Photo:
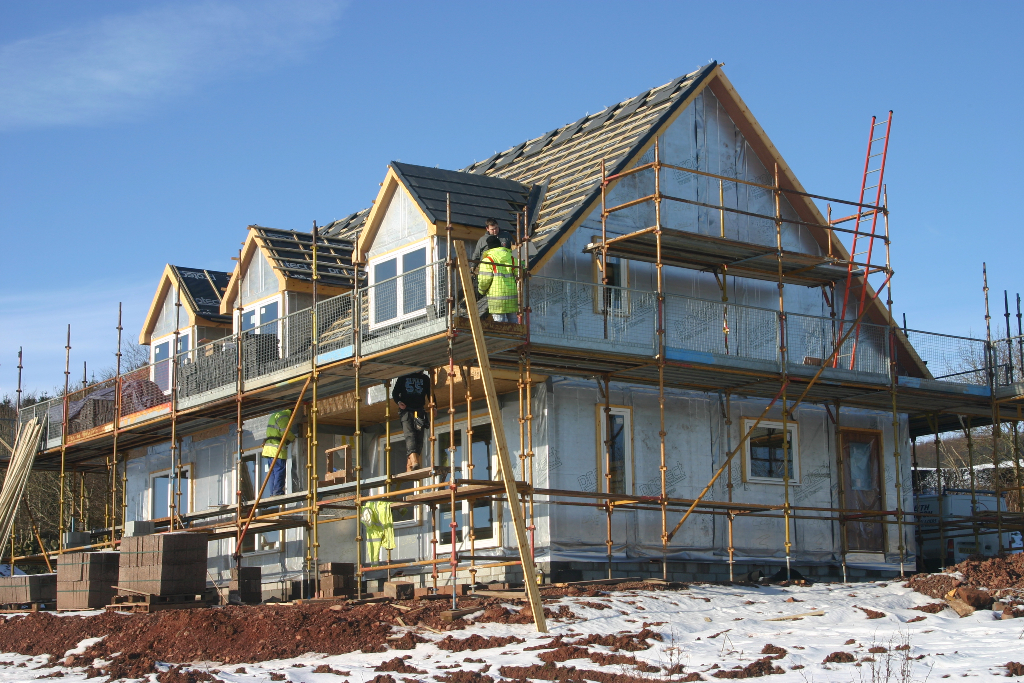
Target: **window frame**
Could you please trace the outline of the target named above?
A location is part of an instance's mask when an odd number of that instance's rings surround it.
[[[413,504],[414,516],[413,520],[408,520],[392,523],[395,529],[414,527],[422,525],[421,505]],[[385,457],[387,457],[388,452],[385,448],[387,440],[387,434],[382,434],[376,439],[375,446],[380,456],[380,462],[386,467]],[[392,430],[390,437],[390,443],[400,442],[404,442],[404,434],[400,427],[397,431]],[[384,493],[384,487],[375,487],[368,492],[368,496],[379,493]],[[410,481],[411,487],[417,486],[420,482]],[[425,460],[425,454],[421,454],[421,460]],[[423,441],[427,442],[427,436],[425,433]],[[388,395],[388,400],[390,400],[390,391]],[[393,469],[391,474],[396,474]],[[392,491],[400,490],[392,488]],[[388,470],[384,469],[382,474]]]
[[[149,514],[149,521],[170,518],[171,484],[175,467],[149,472],[149,481],[147,489],[147,507]],[[154,480],[167,476],[168,480],[168,505],[167,516],[155,517],[154,506],[156,501],[155,497]],[[188,472],[187,479],[187,508],[185,515],[194,511],[194,490],[193,463],[181,463],[182,470]]]
[[[628,287],[629,281],[629,260],[619,257],[608,257],[616,260],[615,264],[619,269],[621,284],[610,283],[607,285],[609,293],[617,291],[621,292],[621,301],[617,307],[613,306],[608,308],[608,316],[625,317],[630,315],[632,306],[630,291]],[[602,283],[603,278],[600,255],[596,250],[592,254],[592,277],[595,285],[593,299],[593,312],[598,315],[604,315],[605,310],[603,304],[605,298],[602,294],[606,285]],[[600,241],[600,235],[595,235],[591,243]]]
[[[620,494],[607,491],[607,480],[605,476],[605,441],[607,433],[607,426],[604,403],[597,403],[596,408],[595,435],[596,439],[596,470],[597,480],[595,484],[595,492],[613,495],[635,495],[635,475],[634,434],[632,412],[632,406],[611,404],[607,405],[612,415],[620,415],[626,417],[626,437],[624,441],[625,451],[625,471],[624,492]]]
[[[381,329],[413,319],[427,316],[428,310],[435,302],[432,273],[434,261],[434,242],[430,237],[373,257],[367,264],[368,285],[369,329]],[[423,249],[425,253],[425,263],[423,269],[425,280],[424,286],[425,290],[424,306],[409,313],[403,313],[404,301],[404,291],[402,283],[406,273],[401,270],[403,258],[408,254]],[[380,282],[396,281],[395,316],[383,321],[377,321],[376,316],[377,284],[374,267],[391,260],[396,260],[396,275]]]
[[[173,382],[172,374],[175,357],[180,361],[190,361],[194,350],[190,344],[194,329],[192,325],[178,329],[178,343],[176,348],[174,342],[176,335],[172,333],[150,341],[150,380],[159,386],[157,379],[157,363],[166,364],[167,370],[167,389],[160,388],[165,395],[170,395]],[[165,344],[168,345],[168,357],[157,362],[156,358],[157,348]],[[190,347],[182,351],[183,344]],[[171,350],[177,348],[176,353]]]
[[[254,495],[258,494],[259,489],[267,472],[260,473],[259,463],[263,461],[262,446],[242,450],[241,458],[235,460],[235,468],[233,468],[234,481],[238,482],[239,474],[237,470],[239,466],[246,467],[246,463],[253,455],[257,464],[254,468],[257,480],[252,482]],[[243,557],[278,554],[285,550],[284,529],[268,533],[277,533],[279,537],[274,548],[258,549],[246,551],[243,546],[242,553]],[[291,485],[291,477],[287,467],[290,457],[284,460],[286,468],[285,483],[285,494],[289,493],[288,489]],[[253,532],[246,535],[252,538],[254,548],[258,547],[258,540],[265,534]],[[244,505],[252,501],[243,501]],[[290,444],[285,448],[291,448]]]
[[[476,550],[498,548],[502,547],[502,513],[503,505],[495,503],[492,499],[490,504],[492,512],[491,527],[492,536],[488,539],[475,539],[474,546]],[[469,551],[469,537],[467,532],[469,528],[469,511],[475,500],[463,500],[456,503],[461,506],[461,513],[464,523],[460,529],[463,533],[463,540],[457,543],[460,551]],[[435,508],[437,536],[437,551],[451,553],[452,543],[442,543],[443,530],[441,526],[441,506],[445,503],[439,503]],[[439,466],[441,461],[441,434],[448,434],[448,422],[438,426],[433,433],[436,452],[434,463]],[[481,425],[491,426],[490,416],[486,411],[472,417],[472,425],[474,429]],[[497,453],[493,444],[493,430],[490,460],[492,474],[498,471]],[[465,435],[466,419],[464,414],[461,418],[456,417],[455,431]],[[463,462],[459,469],[460,478],[464,478],[466,460],[463,456]]]
[[[789,434],[789,442],[792,453],[793,475],[789,481],[789,486],[799,486],[802,482],[802,472],[800,450],[799,423],[792,420],[787,420],[787,430]],[[743,452],[744,456],[743,481],[747,483],[764,484],[784,486],[785,482],[783,477],[776,478],[757,476],[751,474],[752,459],[751,454],[751,438],[745,438]],[[757,428],[774,428],[781,431],[782,427],[782,420],[762,420],[757,424]],[[744,435],[750,431],[757,419],[753,418],[742,418],[741,423]]]

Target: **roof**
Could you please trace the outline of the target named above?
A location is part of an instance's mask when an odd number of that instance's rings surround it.
[[[500,227],[512,233],[516,231],[515,215],[528,204],[531,187],[513,180],[421,166],[393,161],[390,165],[426,216],[436,224],[447,220],[447,197],[451,202],[451,223],[484,229],[487,218],[495,218],[499,223]]]
[[[312,282],[312,234],[308,232],[300,232],[276,229],[255,225],[250,227],[272,266],[287,278]],[[320,235],[317,244],[317,270],[320,284],[337,287],[352,288],[353,273],[352,258],[354,246],[351,241],[332,236],[328,237]]]
[[[363,225],[370,212],[370,208],[367,208],[335,221],[320,228],[321,237],[347,240],[354,243],[358,238]]]
[[[223,294],[230,278],[230,273],[226,272],[191,268],[171,265],[170,268],[178,283],[183,300],[198,316],[213,322],[231,323],[231,317],[220,314],[220,306]]]
[[[717,67],[717,62],[712,62],[702,68],[589,116],[513,147],[486,160],[462,169],[471,173],[513,180],[530,185],[547,183],[544,198],[536,217],[531,223],[534,227],[533,239],[538,251],[534,259],[542,259],[564,233],[568,231],[594,207],[600,196],[601,162],[603,158],[609,176],[623,170],[654,135]]]
[[[516,195],[532,186],[541,205],[530,213],[534,244],[538,249],[533,259],[541,259],[575,223],[593,206],[600,196],[600,162],[604,158],[609,175],[622,170],[655,133],[701,85],[718,65],[712,62],[698,70],[538,137],[519,144],[484,161],[467,166],[459,172],[428,168],[395,162],[390,165],[409,184],[418,184],[430,202],[416,198],[422,210],[436,219],[444,219],[444,200],[442,186],[457,190],[467,205],[456,208],[456,192],[452,193],[454,222],[475,226],[479,212],[503,190]],[[324,234],[356,240],[371,210],[365,209],[326,226]],[[475,185],[465,178],[467,174],[479,176],[482,181],[514,181],[514,185]],[[456,222],[456,210],[463,212]],[[505,216],[493,216],[501,221]]]

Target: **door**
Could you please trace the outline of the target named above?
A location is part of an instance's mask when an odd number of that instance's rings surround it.
[[[877,432],[842,430],[844,470],[845,507],[851,510],[882,511],[884,503],[879,443],[881,435]],[[875,522],[852,521],[847,523],[847,536],[848,550],[855,552],[884,552],[884,524]]]
[[[455,505],[454,518],[455,541],[459,549],[468,550],[470,521],[471,516],[476,548],[493,546],[496,536],[494,507],[489,497],[471,500],[457,501]],[[493,480],[492,463],[492,437],[490,423],[473,424],[472,441],[469,458],[465,457],[463,445],[463,429],[457,429],[455,433],[454,456],[454,471],[456,479]],[[452,541],[452,507],[450,503],[438,505],[439,533],[440,545],[450,548]],[[450,441],[448,432],[437,433],[439,462],[442,468],[450,467]]]

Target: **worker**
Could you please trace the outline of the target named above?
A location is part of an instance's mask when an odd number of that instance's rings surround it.
[[[419,469],[421,465],[421,454],[424,442],[424,430],[429,427],[429,418],[425,410],[425,404],[430,392],[430,378],[426,372],[416,372],[399,377],[394,383],[391,394],[398,407],[407,453],[407,472]]]
[[[473,261],[478,264],[487,248],[486,244],[489,237],[493,236],[497,238],[503,247],[511,248],[513,244],[512,236],[507,232],[499,229],[498,221],[494,218],[488,218],[486,221],[486,232],[478,241],[474,252]]]
[[[292,413],[291,409],[285,409],[273,413],[269,416],[262,451],[262,457],[270,459],[269,496],[281,495],[285,493],[286,465],[288,444],[295,439],[294,433],[288,428]]]
[[[498,237],[492,235],[487,238],[487,248],[482,255],[478,279],[478,293],[486,297],[488,310],[494,322],[517,323],[518,303],[516,273],[518,263],[509,248],[502,245]]]

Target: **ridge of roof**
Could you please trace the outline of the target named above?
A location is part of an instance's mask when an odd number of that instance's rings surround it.
[[[513,182],[526,189],[545,184],[541,205],[532,212],[533,239],[538,251],[530,258],[536,263],[558,242],[558,238],[588,210],[600,191],[599,163],[602,157],[606,160],[609,175],[620,172],[639,149],[645,145],[695,89],[701,85],[720,63],[712,61],[701,68],[575,121],[513,146],[484,160],[453,171],[392,162],[391,166],[406,179],[413,173],[410,169],[423,169],[467,183],[466,175]],[[369,207],[326,225],[323,233],[343,239],[356,240],[370,212]],[[436,217],[435,212],[417,198],[417,202],[427,215]]]

